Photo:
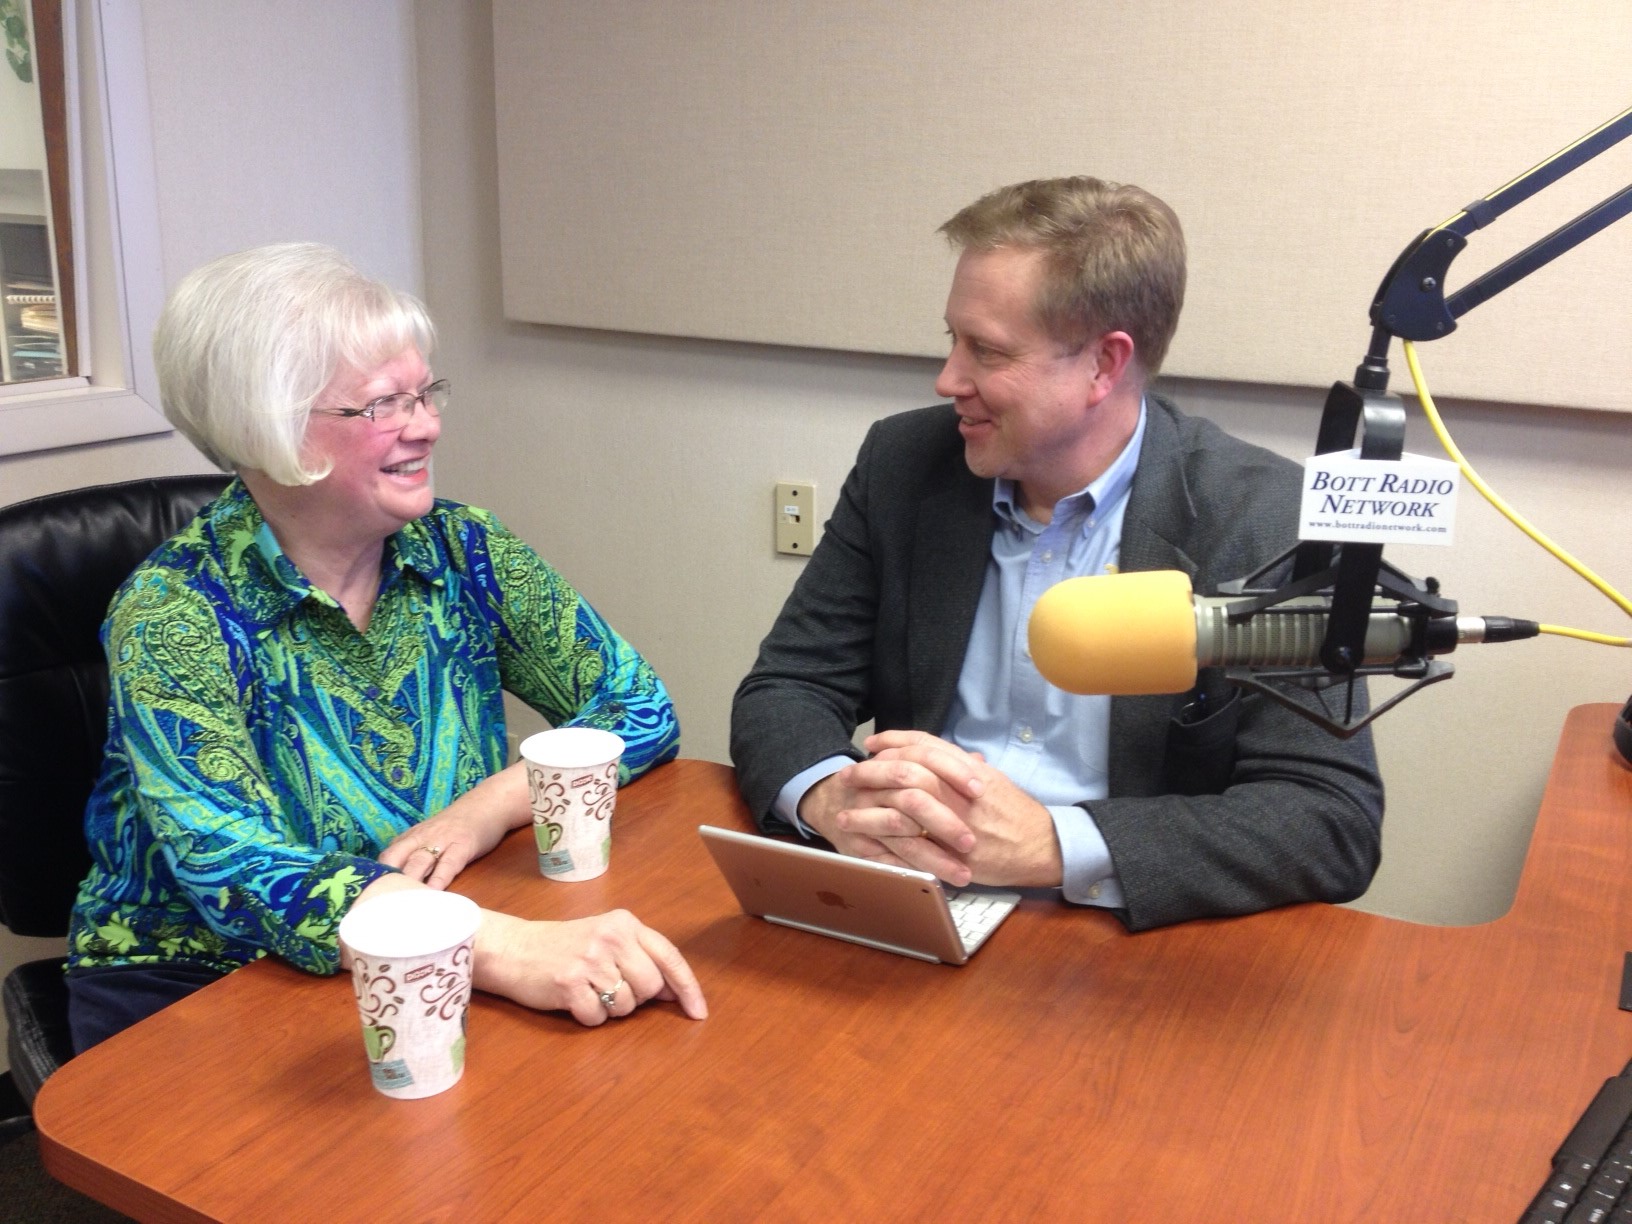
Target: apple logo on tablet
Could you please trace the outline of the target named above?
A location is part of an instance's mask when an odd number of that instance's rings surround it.
[[[825,890],[818,890],[815,895],[821,903],[828,906],[846,909],[852,908],[840,894]]]

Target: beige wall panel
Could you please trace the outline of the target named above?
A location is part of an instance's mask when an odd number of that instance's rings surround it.
[[[1368,340],[1367,307],[1383,274],[1408,241],[1626,108],[1632,10],[1623,0],[1269,5],[1265,0],[946,0],[933,4],[828,0],[794,7],[739,0],[682,2],[497,0],[494,24],[504,302],[508,317],[532,322],[910,355],[938,354],[948,259],[932,230],[981,191],[1021,178],[1083,172],[1147,186],[1174,204],[1192,247],[1191,297],[1167,370],[1189,376],[1315,386],[1349,374]],[[1435,391],[1490,400],[1632,410],[1632,345],[1625,344],[1632,224],[1622,224],[1478,310],[1428,358]],[[1632,179],[1631,141],[1476,236],[1451,273],[1453,289]]]

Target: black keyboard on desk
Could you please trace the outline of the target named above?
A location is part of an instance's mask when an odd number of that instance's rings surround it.
[[[1632,1062],[1618,1076],[1606,1081],[1555,1154],[1553,1174],[1520,1219],[1519,1224],[1632,1224],[1632,1194],[1627,1193],[1632,1177]]]

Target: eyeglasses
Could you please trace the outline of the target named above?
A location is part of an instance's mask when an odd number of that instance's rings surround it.
[[[423,404],[430,415],[439,418],[450,397],[450,382],[442,378],[432,383],[417,393],[404,391],[376,398],[360,408],[340,408],[314,409],[320,412],[347,418],[366,418],[381,430],[405,429],[417,405]]]

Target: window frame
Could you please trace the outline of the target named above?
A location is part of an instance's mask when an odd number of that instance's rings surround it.
[[[114,0],[61,0],[71,182],[81,378],[52,381],[48,388],[16,383],[0,392],[0,457],[171,432],[160,410],[149,339],[165,298],[141,6]]]

